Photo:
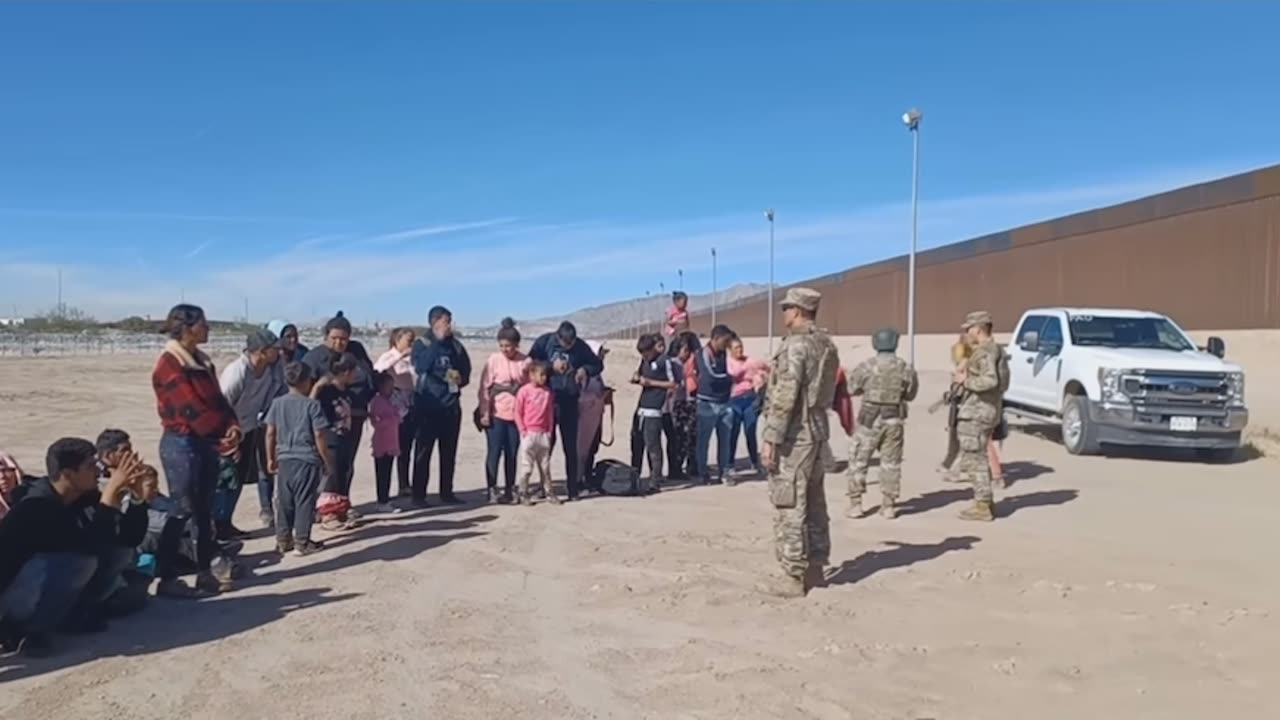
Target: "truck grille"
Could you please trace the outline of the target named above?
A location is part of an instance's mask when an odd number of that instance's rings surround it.
[[[1216,416],[1225,415],[1230,393],[1227,377],[1224,373],[1205,373],[1183,372],[1173,373],[1154,371],[1137,371],[1123,377],[1121,387],[1134,404],[1135,408],[1149,413]]]

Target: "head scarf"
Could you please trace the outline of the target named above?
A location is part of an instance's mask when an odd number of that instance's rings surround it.
[[[283,319],[273,319],[266,325],[266,329],[275,334],[277,338],[282,337],[286,328],[291,327],[297,327]]]

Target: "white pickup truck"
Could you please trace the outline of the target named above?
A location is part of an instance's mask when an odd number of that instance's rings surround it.
[[[1248,420],[1243,369],[1224,360],[1225,344],[1220,338],[1210,337],[1206,348],[1198,348],[1172,320],[1157,313],[1133,310],[1058,308],[1031,309],[1024,314],[1008,347],[1011,378],[1004,402],[1006,413],[1041,421],[1060,422],[1064,447],[1072,454],[1095,454],[1105,445],[1192,448],[1208,460],[1229,459],[1239,447]]]

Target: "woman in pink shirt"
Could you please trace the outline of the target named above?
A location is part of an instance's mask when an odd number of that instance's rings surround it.
[[[499,350],[487,358],[479,385],[479,416],[481,426],[486,428],[487,440],[486,478],[489,502],[512,502],[515,485],[520,436],[516,421],[516,396],[521,386],[527,383],[530,360],[520,350],[521,336],[512,318],[505,318],[497,335]],[[500,496],[497,487],[497,472],[500,458],[504,461],[504,489]]]
[[[757,426],[759,414],[758,390],[762,387],[767,370],[767,366],[764,362],[748,358],[741,339],[735,335],[730,341],[728,356],[728,371],[733,380],[730,403],[734,416],[730,439],[731,454],[728,467],[733,468],[739,434],[745,432],[748,453],[753,470],[759,472],[761,466],[759,460],[757,440]]]
[[[401,327],[392,330],[390,336],[390,348],[379,357],[372,367],[377,372],[387,372],[393,377],[393,392],[390,401],[400,410],[399,445],[400,449],[396,463],[399,495],[405,497],[411,495],[411,468],[413,443],[416,431],[415,416],[411,409],[416,383],[416,374],[411,361],[411,351],[417,334],[411,328]]]

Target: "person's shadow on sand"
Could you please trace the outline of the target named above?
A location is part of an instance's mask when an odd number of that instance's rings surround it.
[[[47,659],[31,660],[16,654],[0,659],[0,684],[53,671],[72,667],[104,657],[121,656],[140,656],[224,639],[277,621],[292,613],[358,597],[359,593],[331,595],[328,587],[305,589],[287,593],[254,595],[234,593],[198,602],[162,599],[154,600],[141,613],[112,622],[109,630],[99,636],[58,637],[60,654]]]
[[[960,536],[948,538],[938,543],[915,544],[891,541],[886,543],[890,548],[883,550],[870,550],[851,560],[845,561],[824,583],[829,586],[857,583],[883,570],[909,566],[916,563],[932,560],[948,552],[972,549],[981,539],[975,536]]]

